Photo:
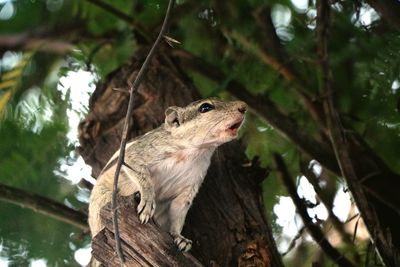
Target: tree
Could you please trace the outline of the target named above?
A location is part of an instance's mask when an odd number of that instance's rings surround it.
[[[272,208],[278,195],[285,194],[284,186],[278,182],[277,174],[281,173],[283,178],[293,176],[308,180],[316,192],[316,197],[328,210],[328,219],[310,218],[304,227],[314,236],[312,228],[322,229],[322,234],[328,237],[331,224],[343,239],[336,247],[338,253],[354,265],[371,265],[371,251],[377,251],[386,267],[398,265],[400,236],[397,225],[400,220],[400,199],[398,195],[400,166],[397,159],[399,122],[399,22],[395,14],[400,8],[398,1],[343,1],[330,4],[324,1],[308,3],[306,7],[287,1],[272,1],[266,4],[258,1],[242,1],[225,3],[216,1],[178,3],[174,10],[168,36],[181,41],[172,48],[164,45],[155,59],[143,85],[135,95],[135,106],[131,132],[134,137],[162,123],[163,108],[171,104],[183,104],[201,96],[233,97],[246,101],[251,109],[241,143],[232,144],[223,148],[216,158],[217,167],[212,168],[189,216],[186,230],[200,244],[192,253],[206,265],[211,259],[222,266],[240,262],[244,254],[265,264],[264,251],[277,255],[262,209],[264,204],[273,219]],[[103,81],[92,95],[88,114],[80,126],[81,153],[96,175],[118,145],[122,117],[126,111],[126,91],[158,29],[166,3],[162,1],[138,1],[127,4],[123,1],[88,0],[62,4],[36,3],[11,3],[17,11],[15,17],[3,22],[0,50],[5,56],[8,50],[35,50],[33,61],[42,69],[34,71],[28,68],[20,86],[7,84],[11,73],[16,67],[2,74],[3,93],[0,97],[0,103],[8,103],[8,120],[18,104],[22,102],[23,89],[42,82],[51,70],[50,66],[61,59],[58,55],[68,54],[69,66],[58,70],[62,74],[72,69],[88,69],[98,74]],[[342,186],[349,190],[371,237],[372,243],[356,241],[364,247],[356,246],[344,229],[345,225],[333,212],[335,195]],[[291,196],[306,222],[307,214],[320,203],[305,203],[291,190]],[[223,219],[207,207],[227,206],[228,219]],[[259,184],[267,174],[263,168],[272,170],[263,185],[264,202],[259,202],[261,195]],[[227,240],[214,246],[206,245],[205,231],[210,240]],[[28,24],[24,17],[29,7],[36,15]],[[213,191],[220,183],[228,188],[227,195]],[[296,252],[305,246],[310,254],[310,244],[303,238]],[[299,266],[295,254],[286,262]],[[250,158],[248,170],[242,166],[246,155]],[[235,240],[234,249],[227,250],[228,240]],[[45,28],[42,13],[48,14],[49,23]],[[322,256],[316,262],[329,264],[329,260]],[[275,151],[284,156],[283,161],[272,155]],[[204,220],[216,226],[206,230]],[[251,158],[259,156],[261,167]],[[225,203],[221,200],[235,198],[233,202]],[[245,195],[248,201],[242,201],[238,196]],[[322,170],[316,173],[312,166],[317,166]],[[12,131],[3,126],[5,135]],[[227,232],[222,225],[230,225]],[[256,240],[256,249],[250,246]],[[304,257],[299,263],[306,265]],[[304,230],[298,236],[304,236]]]
[[[191,209],[185,226],[189,236],[197,241],[192,252],[202,262],[206,264],[213,262],[223,266],[230,265],[236,265],[241,261],[245,261],[250,248],[255,246],[251,260],[257,259],[266,265],[270,262],[275,266],[281,265],[279,257],[275,258],[277,254],[270,229],[264,218],[260,193],[260,183],[265,175],[265,171],[256,166],[241,166],[247,162],[241,143],[229,145],[218,151],[204,184]],[[95,175],[99,173],[113,153],[118,149],[121,137],[122,126],[126,111],[128,95],[126,91],[132,81],[121,77],[134,77],[142,60],[136,59],[133,63],[110,75],[108,81],[101,87],[97,89],[91,100],[90,111],[85,120],[81,125],[80,132],[81,153],[84,157],[85,161],[94,166]],[[164,47],[152,62],[145,80],[134,95],[135,105],[130,131],[131,138],[140,135],[161,124],[164,118],[164,110],[171,105],[184,106],[200,96],[175,63],[173,58],[167,56],[169,49]],[[126,92],[118,92],[117,101],[110,102],[110,95],[115,95],[115,88],[120,88]],[[267,252],[268,258],[262,259]]]

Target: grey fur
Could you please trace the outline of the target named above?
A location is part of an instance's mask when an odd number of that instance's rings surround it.
[[[191,103],[185,107],[169,107],[166,111],[166,118],[164,124],[127,144],[125,158],[126,165],[122,166],[119,182],[119,194],[123,196],[131,195],[138,191],[142,197],[137,209],[140,221],[145,224],[154,216],[157,223],[174,237],[175,242],[180,250],[186,251],[190,249],[192,242],[181,235],[186,215],[199,188],[203,181],[210,163],[211,157],[217,146],[230,141],[237,137],[237,132],[243,121],[246,108],[246,103],[239,101],[223,101],[216,99],[205,99]],[[94,237],[103,227],[100,217],[100,209],[111,200],[116,161],[118,154],[117,150],[98,178],[91,195],[89,207],[89,226]],[[209,103],[213,105],[214,109],[204,113],[199,112],[199,107],[204,103]]]

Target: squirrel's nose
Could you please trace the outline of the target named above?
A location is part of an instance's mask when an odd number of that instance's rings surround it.
[[[238,107],[239,105],[238,110],[238,111],[243,114],[245,114],[245,113],[247,110],[247,105],[246,103],[242,101],[238,101]]]

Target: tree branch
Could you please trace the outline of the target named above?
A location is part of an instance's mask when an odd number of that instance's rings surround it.
[[[8,50],[16,51],[21,50],[35,50],[63,55],[73,49],[78,42],[93,41],[104,43],[111,42],[116,32],[106,32],[100,35],[94,35],[82,29],[80,25],[80,21],[74,23],[70,24],[57,25],[52,27],[44,27],[15,34],[10,34],[0,35],[0,52]]]
[[[286,61],[286,66],[291,69],[292,69],[289,62],[288,57],[283,48],[279,37],[276,32],[276,30],[271,17],[271,9],[269,5],[264,5],[257,9],[253,12],[253,16],[255,19],[256,23],[261,29],[260,34],[262,39],[261,41],[263,45],[263,50],[270,51],[272,52],[278,61],[282,62]]]
[[[398,257],[391,241],[390,230],[387,235],[383,231],[376,213],[374,209],[370,205],[364,190],[364,186],[360,182],[360,178],[357,174],[348,148],[349,146],[341,121],[340,117],[335,107],[334,100],[334,91],[332,75],[329,65],[328,45],[328,41],[330,21],[330,7],[328,2],[324,0],[319,0],[317,3],[317,26],[316,30],[317,36],[317,49],[322,75],[322,89],[323,93],[326,97],[324,104],[330,138],[335,154],[341,170],[342,176],[345,178],[366,225],[371,237],[375,242],[378,250],[384,262],[388,266],[395,266],[399,261]]]
[[[344,225],[334,213],[333,210],[333,199],[336,194],[331,194],[325,190],[320,187],[318,177],[314,174],[312,170],[308,168],[305,162],[300,163],[300,171],[312,185],[314,189],[316,194],[326,208],[328,212],[328,218],[329,220],[340,235],[344,242],[350,245],[348,248],[352,252],[354,261],[360,265],[360,256],[357,250],[353,244],[352,236],[345,231]]]
[[[69,23],[61,25],[57,25],[52,27],[43,27],[30,31],[14,34],[6,34],[0,35],[0,51],[9,50],[36,50],[49,52],[59,54],[63,54],[73,48],[73,46],[70,42],[63,40],[57,40],[57,36],[58,37],[74,32],[79,31],[79,21],[74,23]]]
[[[141,224],[136,214],[136,209],[137,203],[132,202],[132,197],[118,197],[119,211],[121,215],[118,220],[121,227],[120,233],[126,261],[124,266],[144,266],[148,267],[175,266],[188,266],[199,267],[203,266],[190,254],[180,252],[173,242],[173,240],[169,234],[161,230],[157,225],[152,222],[145,224]],[[115,255],[114,251],[115,245],[115,241],[113,233],[113,211],[110,204],[108,204],[102,208],[100,215],[103,222],[104,222],[105,228],[95,236],[92,243],[93,255],[101,262],[105,265],[111,267],[119,266],[118,258]]]
[[[279,72],[280,69],[284,68],[286,73],[289,73],[293,80],[293,84],[298,95],[304,99],[305,106],[313,117],[315,119],[319,121],[323,124],[325,124],[323,117],[323,108],[319,102],[313,100],[315,96],[308,94],[308,90],[312,86],[297,72],[295,66],[291,63],[293,62],[290,57],[286,52],[277,33],[271,17],[271,9],[269,5],[264,5],[257,9],[253,13],[256,23],[261,29],[260,34],[262,47],[259,52],[262,54],[269,55],[270,58],[275,60],[279,67],[277,70]]]
[[[111,5],[101,0],[85,0],[113,15],[129,24],[133,26],[137,32],[138,33],[147,41],[150,42],[151,39],[145,27],[138,22],[132,17],[117,9]]]
[[[400,2],[396,0],[366,0],[366,2],[376,10],[386,21],[397,29],[400,30]]]
[[[124,21],[135,26],[136,24],[136,23],[133,17],[131,17],[123,12],[117,9],[108,3],[100,0],[85,0],[87,1],[111,14]]]
[[[238,42],[247,51],[253,54],[255,57],[260,59],[264,63],[282,76],[289,84],[289,86],[293,87],[295,94],[300,98],[303,103],[303,105],[310,114],[312,118],[321,123],[322,127],[325,125],[323,111],[322,107],[319,106],[317,102],[313,101],[311,96],[307,89],[309,86],[305,84],[305,83],[293,69],[283,62],[280,61],[264,49],[262,49],[256,44],[249,40],[243,35],[236,31],[232,31],[224,30],[224,34],[230,37]]]
[[[305,226],[314,240],[329,257],[337,264],[342,267],[355,267],[355,265],[351,262],[335,248],[331,245],[320,228],[315,224],[312,221],[307,212],[307,208],[303,200],[298,196],[295,185],[293,181],[281,156],[275,153],[274,158],[278,171],[280,172],[281,178],[299,213],[303,221]]]
[[[2,184],[0,184],[0,200],[14,204],[22,207],[23,208],[27,208],[39,213],[55,219],[72,225],[79,228],[84,231],[88,231],[87,216],[85,213],[79,211],[68,207],[63,204],[48,198],[32,193],[19,189]]]
[[[124,257],[122,253],[120,241],[118,225],[117,216],[117,203],[118,181],[121,168],[124,163],[125,152],[125,148],[128,140],[129,122],[132,116],[134,101],[134,93],[137,89],[143,79],[150,61],[167,30],[167,27],[170,15],[175,2],[174,0],[170,0],[169,2],[164,20],[158,36],[149,52],[132,85],[130,89],[130,94],[128,106],[123,129],[121,144],[120,144],[118,161],[115,172],[114,179],[112,199],[113,220],[114,232],[116,244],[116,249],[122,265],[124,261]]]
[[[32,37],[24,33],[21,34],[5,35],[0,36],[0,49],[5,50],[35,50],[58,54],[62,55],[69,51],[73,49],[74,46],[70,43],[65,41],[57,40],[46,38],[42,38]]]

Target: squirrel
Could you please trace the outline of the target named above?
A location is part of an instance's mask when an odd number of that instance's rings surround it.
[[[171,106],[165,110],[165,123],[153,130],[131,141],[126,145],[125,156],[125,163],[121,169],[118,187],[118,194],[124,196],[134,195],[140,193],[140,200],[137,211],[141,223],[146,223],[154,216],[155,222],[164,230],[169,232],[180,251],[189,251],[192,245],[192,241],[182,236],[181,233],[188,210],[203,181],[210,163],[212,155],[218,146],[237,138],[239,129],[243,123],[247,106],[245,102],[239,101],[224,101],[212,98],[196,101],[184,107]],[[100,174],[90,196],[89,211],[89,225],[93,237],[105,227],[100,218],[100,209],[111,201],[114,175],[119,152],[118,150],[111,158]]]

